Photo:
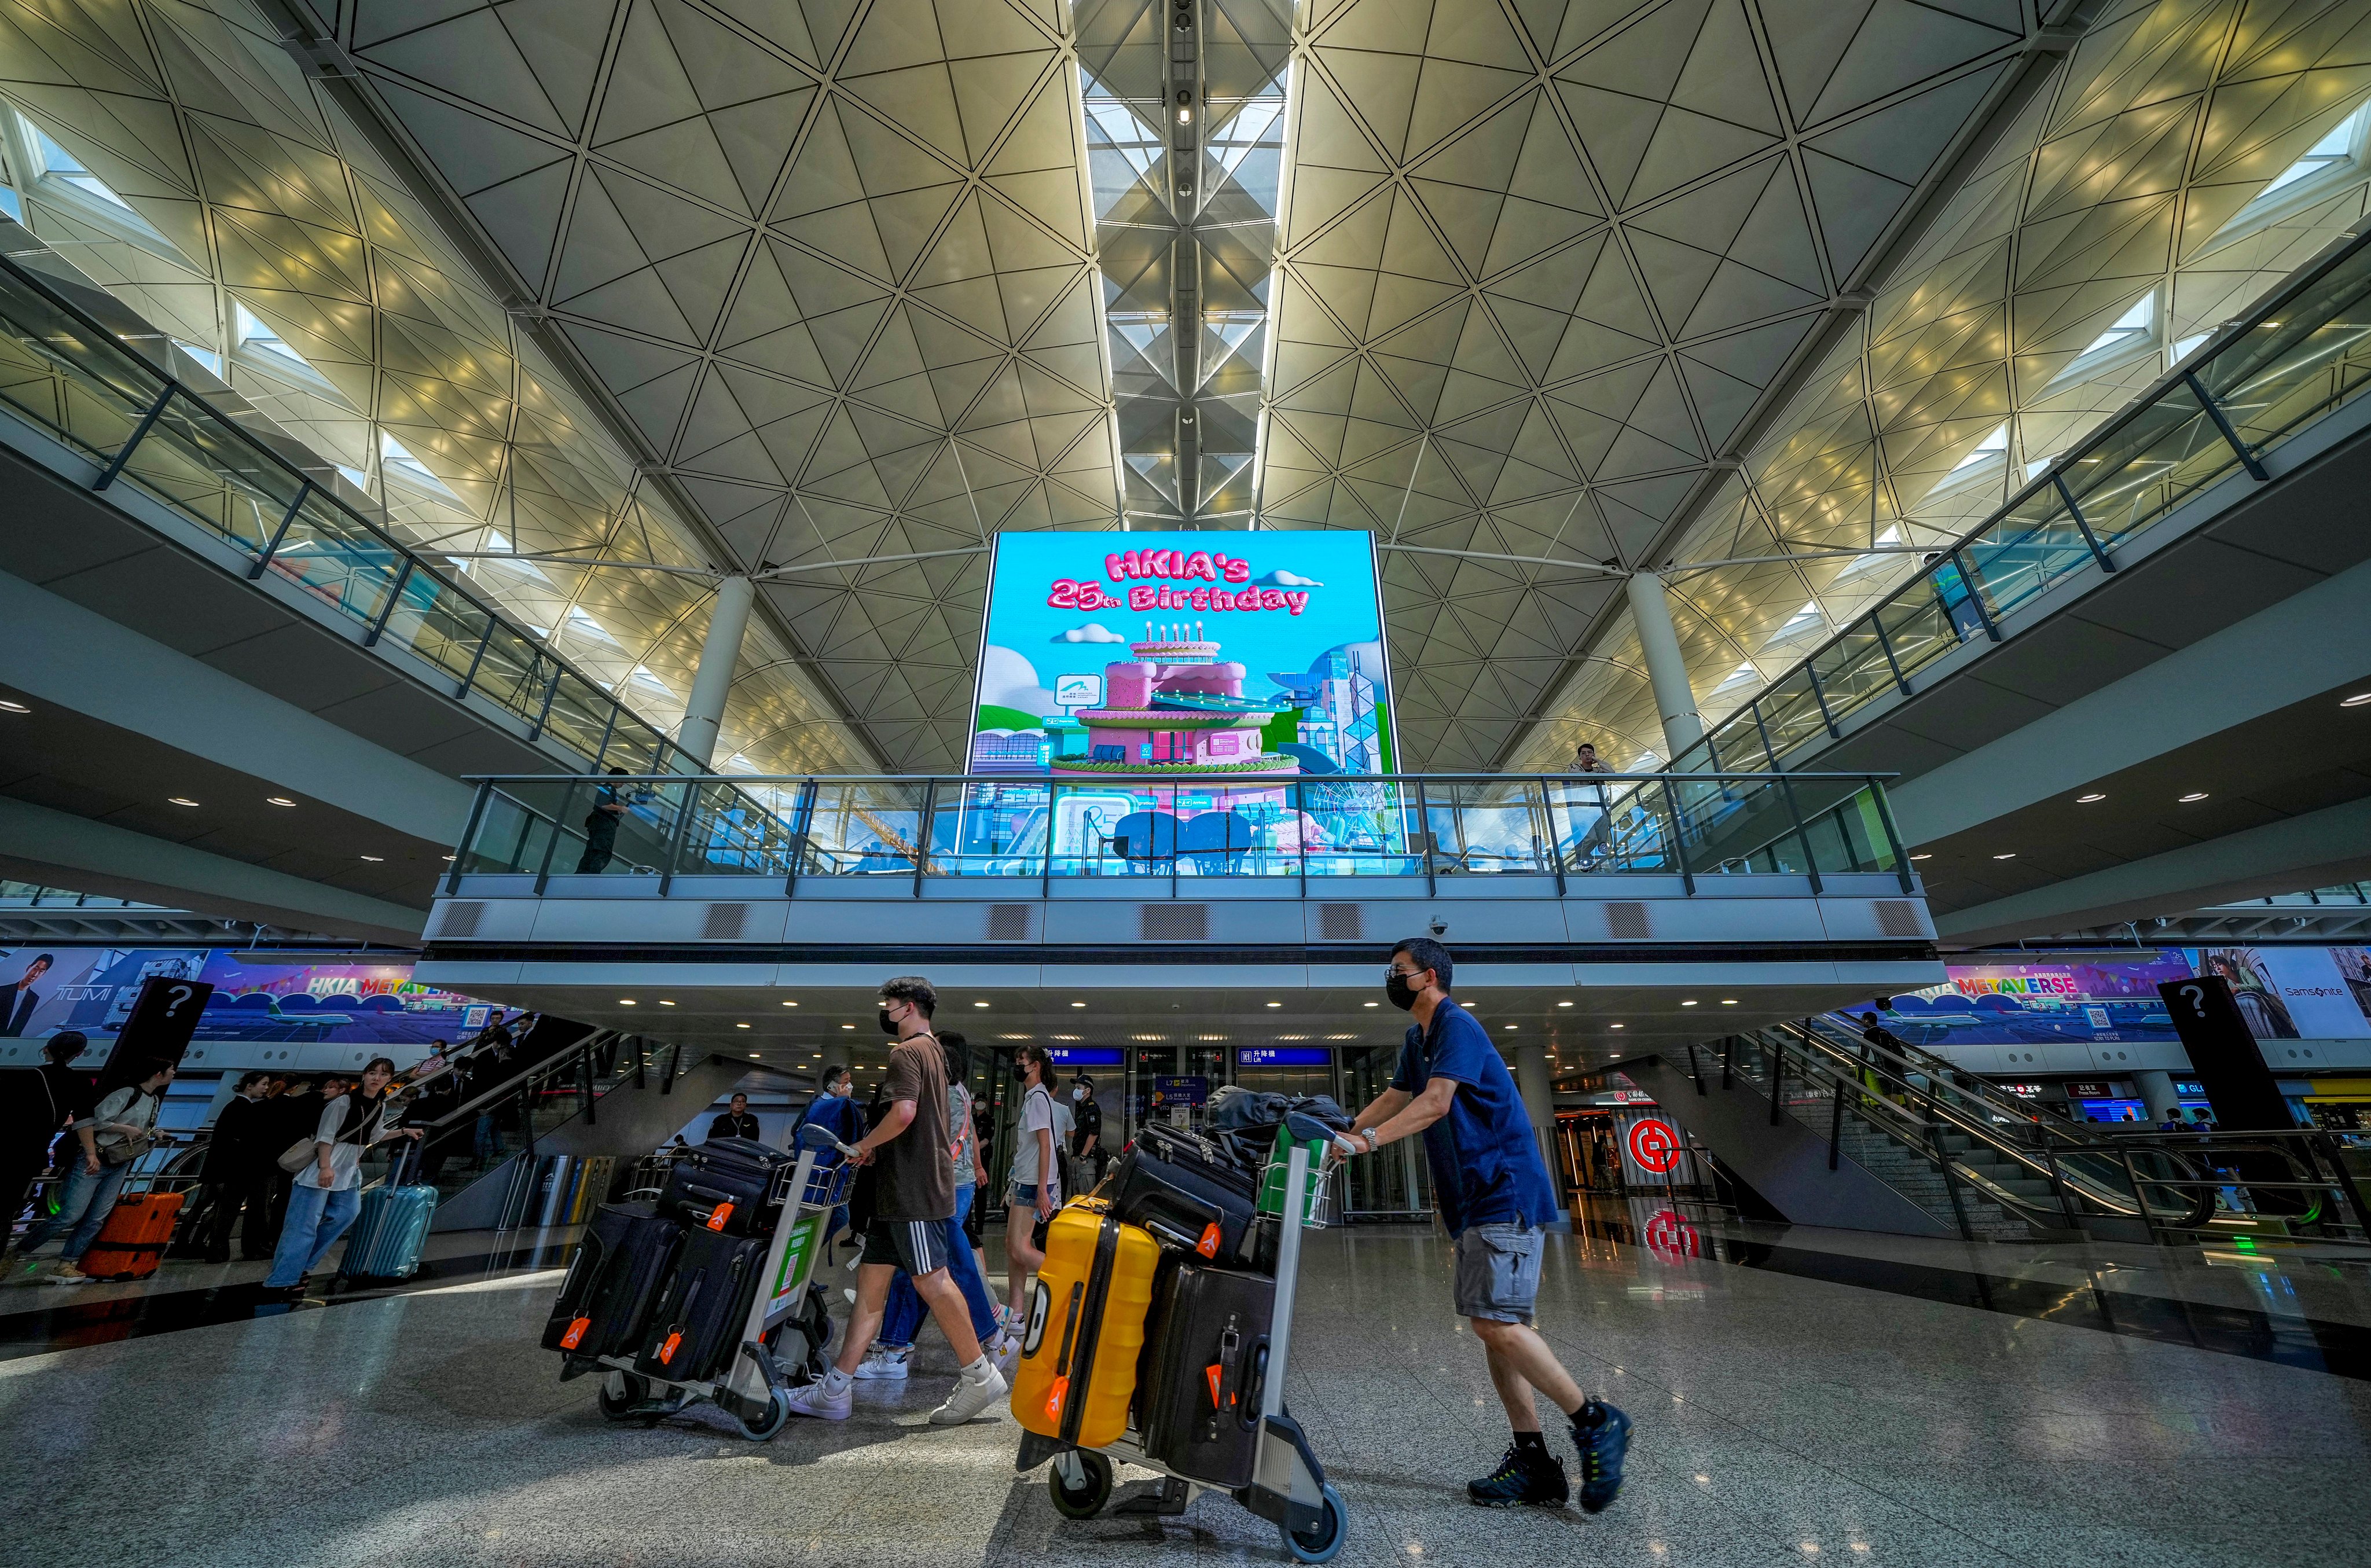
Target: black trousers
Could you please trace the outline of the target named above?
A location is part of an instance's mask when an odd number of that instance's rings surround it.
[[[227,1261],[233,1224],[243,1207],[246,1216],[241,1235],[241,1255],[249,1261],[271,1257],[277,1238],[272,1212],[272,1187],[276,1170],[268,1169],[243,1173],[205,1184],[205,1196],[211,1205],[206,1227],[205,1255],[211,1262]]]
[[[577,874],[596,874],[605,871],[614,857],[614,849],[619,829],[618,819],[606,813],[596,813],[588,822],[585,846],[576,868]]]

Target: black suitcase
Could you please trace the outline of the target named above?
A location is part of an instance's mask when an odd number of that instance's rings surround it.
[[[1229,1489],[1242,1488],[1252,1481],[1275,1288],[1274,1279],[1171,1253],[1156,1279],[1138,1383],[1137,1424],[1145,1454],[1173,1471],[1194,1481]]]
[[[646,1376],[679,1382],[708,1381],[727,1367],[737,1350],[770,1239],[696,1230],[686,1231],[662,1300],[651,1317],[635,1368]]]
[[[666,1279],[684,1232],[679,1226],[647,1203],[598,1207],[573,1256],[541,1339],[544,1348],[579,1358],[636,1354],[651,1313]]]
[[[685,1227],[738,1236],[771,1233],[776,1212],[768,1203],[777,1171],[790,1168],[795,1161],[787,1153],[749,1139],[716,1139],[689,1148],[674,1161],[657,1208]]]
[[[1233,1261],[1239,1257],[1255,1216],[1258,1173],[1242,1168],[1213,1144],[1191,1133],[1155,1123],[1145,1125],[1119,1166],[1111,1188],[1114,1211],[1121,1220],[1144,1227],[1166,1244],[1198,1253],[1206,1259]]]

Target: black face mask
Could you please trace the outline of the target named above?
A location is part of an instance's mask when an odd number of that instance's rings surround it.
[[[1387,976],[1386,996],[1392,1005],[1403,1011],[1411,1010],[1419,993],[1407,977],[1394,972]]]
[[[897,1023],[892,1020],[888,1009],[885,1008],[877,1011],[877,1020],[882,1032],[895,1037],[899,1032]]]

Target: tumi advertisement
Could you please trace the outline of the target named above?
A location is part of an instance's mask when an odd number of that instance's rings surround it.
[[[491,1010],[488,1003],[416,983],[409,963],[310,959],[303,954],[205,949],[25,946],[0,950],[0,1038],[44,1038],[71,1028],[100,1041],[121,1028],[145,980],[153,975],[205,982],[214,986],[193,1035],[194,1041],[311,1042],[423,1045],[438,1038],[452,1040],[483,1026]]]

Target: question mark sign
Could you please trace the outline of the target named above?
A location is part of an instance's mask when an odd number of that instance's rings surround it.
[[[168,986],[168,994],[172,998],[167,1009],[167,1014],[169,1019],[176,1014],[179,1006],[191,998],[193,994],[192,988],[185,985],[178,984]]]
[[[2192,1002],[2195,1015],[2203,1018],[2203,987],[2194,984],[2180,986],[2180,994]]]

